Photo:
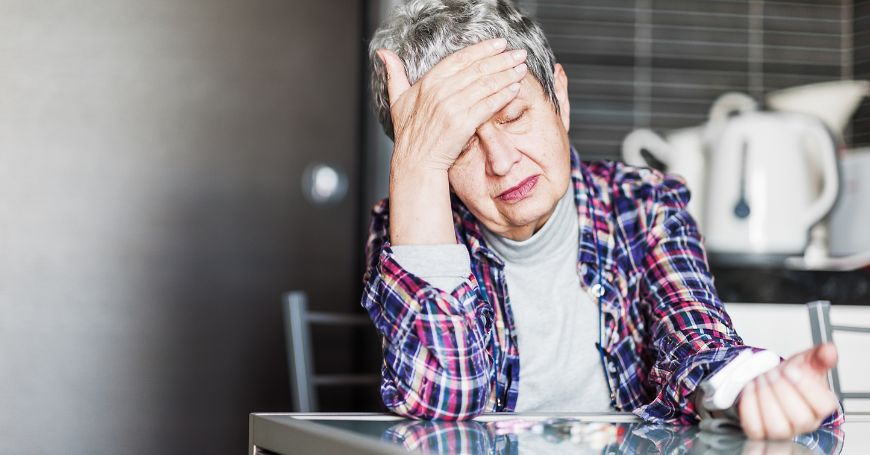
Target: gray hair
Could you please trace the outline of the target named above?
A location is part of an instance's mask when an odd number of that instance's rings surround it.
[[[387,85],[386,70],[376,51],[383,48],[395,52],[405,65],[408,79],[412,85],[443,58],[465,47],[489,39],[504,37],[507,42],[507,49],[526,49],[528,70],[539,83],[558,114],[559,106],[555,93],[553,70],[555,58],[547,40],[538,24],[517,10],[509,0],[410,0],[396,8],[375,33],[369,45],[369,55],[372,73],[371,82],[374,108],[387,136],[394,139]]]

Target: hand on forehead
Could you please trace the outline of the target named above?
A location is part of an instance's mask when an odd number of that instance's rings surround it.
[[[506,50],[507,40],[499,38],[480,42],[462,49],[447,56],[413,84],[408,80],[403,61],[393,52],[382,48],[377,51],[386,69],[388,97],[396,142],[405,141],[412,142],[428,152],[414,152],[414,160],[421,160],[437,169],[447,170],[452,166],[459,154],[480,125],[490,119],[516,97],[520,89],[520,82],[528,71],[525,61],[528,53],[524,50]]]

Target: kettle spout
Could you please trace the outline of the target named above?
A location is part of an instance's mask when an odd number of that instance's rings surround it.
[[[857,109],[864,97],[870,95],[870,81],[843,80],[818,83],[788,88],[772,92],[766,96],[767,105],[774,110],[804,113],[818,118],[824,122],[826,126],[841,139],[849,120]]]

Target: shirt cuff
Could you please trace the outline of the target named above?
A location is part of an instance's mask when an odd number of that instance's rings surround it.
[[[730,423],[736,425],[739,429],[739,417],[738,406],[740,394],[745,386],[757,377],[776,367],[782,359],[771,351],[764,351],[754,352],[750,350],[746,350],[726,364],[703,383],[696,391],[696,408],[703,425],[705,420],[712,420],[715,427],[720,423]],[[707,394],[717,394],[724,393],[723,397],[717,397],[716,404]],[[707,422],[708,427],[712,422]],[[723,398],[728,400],[723,402]]]
[[[438,244],[436,245],[410,245],[392,246],[394,257],[397,263],[407,271],[428,282],[434,287],[449,291],[460,285],[467,279],[471,272],[470,259],[466,246],[459,244]]]

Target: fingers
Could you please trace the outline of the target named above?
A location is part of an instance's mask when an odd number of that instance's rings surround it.
[[[794,433],[790,423],[777,397],[770,384],[766,375],[762,375],[754,380],[757,386],[757,393],[760,413],[765,435],[769,439],[778,439],[780,440],[790,438]]]
[[[484,58],[502,53],[506,47],[506,40],[502,38],[486,40],[459,50],[449,55],[433,67],[429,72],[436,77],[445,77],[456,73],[478,61]]]
[[[826,375],[828,370],[836,365],[838,355],[834,343],[825,343],[813,347],[791,357],[785,362],[789,363],[804,364],[809,367],[818,376]]]
[[[390,105],[392,106],[400,96],[410,88],[410,86],[403,61],[394,53],[386,49],[378,49],[376,52],[381,59],[385,67],[387,74],[387,86]]]
[[[804,362],[794,362],[790,358],[782,367],[784,376],[811,409],[815,417],[819,419],[826,417],[836,410],[838,401],[836,395],[829,388],[826,375],[820,376]]]
[[[481,60],[465,68],[452,76],[450,84],[458,91],[463,89],[480,79],[519,66],[525,62],[527,55],[527,51],[523,49],[504,52]]]
[[[520,85],[515,83],[523,78],[527,70],[525,64],[520,65],[519,71],[512,68],[516,65],[507,58],[515,54],[508,54],[496,59],[489,58],[504,53],[506,41],[502,39],[484,41],[460,50],[446,57],[411,86],[403,62],[394,53],[384,49],[378,49],[377,54],[385,66],[388,78],[387,89],[394,129],[395,143],[412,156],[419,162],[429,162],[435,169],[446,170],[450,168],[476,129],[517,95]],[[457,81],[456,74],[471,65],[476,65],[477,76],[469,78],[465,73],[466,80],[472,89],[467,91]],[[526,59],[522,53],[512,59]]]
[[[496,113],[502,109],[512,100],[516,97],[520,88],[520,82],[527,71],[527,66],[523,64],[517,67],[509,69],[492,76],[478,80],[459,92],[454,97],[458,100],[473,103],[469,111],[469,121],[476,126],[481,124],[489,119]]]
[[[521,87],[520,83],[516,82],[494,94],[489,96],[475,104],[470,110],[469,115],[470,122],[477,126],[482,124],[492,117],[496,113],[502,109],[516,97]]]
[[[819,425],[823,416],[816,413],[795,386],[793,386],[789,380],[782,376],[778,368],[765,374],[772,391],[785,415],[789,421],[790,426],[793,430],[792,435],[802,434],[815,430]]]
[[[837,349],[833,343],[825,343],[812,348],[808,357],[808,362],[811,367],[819,373],[826,374],[828,370],[832,368],[836,365],[838,357]]]
[[[763,423],[760,412],[757,394],[757,387],[755,381],[751,381],[744,389],[741,395],[740,402],[738,407],[741,426],[749,439],[756,440],[765,439],[765,435]]]
[[[743,390],[738,408],[741,424],[748,438],[755,440],[766,438],[783,440],[816,430],[824,418],[836,410],[837,400],[828,387],[825,377],[817,375],[809,364],[809,355],[799,355],[750,382]],[[821,360],[828,365],[831,358]],[[828,352],[821,356],[830,356]]]

